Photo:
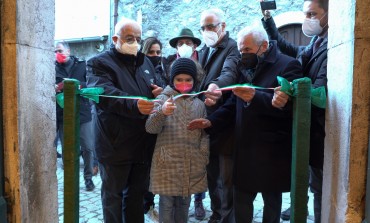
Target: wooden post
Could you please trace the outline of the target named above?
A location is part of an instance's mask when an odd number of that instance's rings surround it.
[[[294,82],[294,88],[296,89],[297,95],[293,99],[293,129],[292,152],[292,169],[291,192],[291,223],[301,223],[307,221],[308,183],[309,175],[309,158],[310,136],[311,110],[311,80],[304,78],[306,79],[301,79]]]
[[[64,112],[63,117],[64,139],[63,151],[64,173],[64,223],[79,223],[79,166],[80,136],[80,119],[79,115],[80,103],[78,92],[79,80],[64,80]]]
[[[365,212],[365,218],[363,222],[364,223],[370,223],[370,143],[369,143],[368,148],[368,161],[367,166],[368,164],[367,171],[367,176],[366,191],[366,195]],[[369,135],[369,142],[370,142],[370,133]]]

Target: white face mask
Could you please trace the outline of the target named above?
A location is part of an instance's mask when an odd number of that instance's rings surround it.
[[[305,18],[303,23],[302,26],[302,30],[304,34],[308,37],[313,37],[313,36],[321,34],[323,30],[323,26],[322,28],[320,24],[321,19],[325,17],[327,15],[325,14],[319,19],[315,19]]]
[[[206,45],[209,47],[211,47],[215,46],[219,38],[217,33],[219,30],[217,32],[204,30],[202,35]]]
[[[189,46],[185,44],[184,44],[180,47],[178,47],[178,55],[179,53],[180,57],[185,58],[191,58],[191,57],[193,53],[193,47]]]
[[[136,56],[139,48],[140,46],[136,41],[133,43],[132,44],[124,43],[122,44],[120,41],[116,43],[115,47],[117,51],[123,54],[133,55]]]

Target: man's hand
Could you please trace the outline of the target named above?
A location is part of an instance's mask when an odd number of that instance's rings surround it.
[[[153,109],[154,107],[154,102],[149,101],[141,99],[140,99],[137,101],[137,105],[140,113],[144,115],[149,115]]]
[[[269,10],[261,10],[264,17],[264,19],[265,21],[270,18],[271,18],[271,15]],[[265,0],[260,0],[260,2],[264,1]]]
[[[167,116],[170,115],[172,115],[174,110],[176,109],[176,105],[175,105],[172,97],[168,99],[162,106],[162,113]]]
[[[212,106],[212,105],[216,104],[217,100],[221,98],[222,94],[222,93],[219,89],[218,91],[219,87],[216,84],[212,83],[208,86],[207,92],[204,93],[206,98],[205,100],[205,104],[208,106]]]
[[[240,98],[245,102],[251,102],[251,101],[254,97],[255,93],[255,89],[250,87],[236,87],[232,90],[235,95]]]
[[[152,95],[153,93],[154,97],[156,97],[160,94],[162,93],[163,89],[163,88],[158,86],[154,84],[151,84],[151,86],[153,90],[152,91]]]
[[[281,87],[282,86],[275,88],[274,93],[274,95],[272,101],[272,106],[276,108],[283,108],[286,104],[288,101],[289,97],[290,96],[285,93],[281,91],[280,92]]]
[[[55,85],[55,92],[58,93],[62,91],[64,86],[64,84],[65,83],[61,82]]]
[[[212,126],[211,122],[208,119],[202,118],[198,119],[195,119],[190,122],[189,123],[187,127],[187,129],[192,131],[193,130],[200,129],[204,129]]]

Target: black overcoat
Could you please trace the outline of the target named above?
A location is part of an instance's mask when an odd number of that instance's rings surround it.
[[[234,95],[221,107],[207,118],[212,122],[212,127],[209,131],[218,131],[231,123],[235,122],[235,135],[234,174],[233,178],[236,189],[247,192],[285,192],[290,191],[291,167],[292,137],[292,107],[290,103],[286,105],[283,109],[274,108],[271,103],[274,92],[273,90],[257,90],[254,97],[249,104]],[[302,69],[300,63],[294,58],[279,53],[276,47],[276,42],[270,42],[270,47],[263,60],[258,65],[255,72],[239,66],[241,83],[251,83],[258,86],[268,88],[278,87],[277,76],[281,76],[290,81],[294,79],[302,77]]]

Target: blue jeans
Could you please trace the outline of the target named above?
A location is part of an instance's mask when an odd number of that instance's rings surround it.
[[[159,204],[159,222],[162,223],[187,223],[188,219],[188,214],[190,205],[191,197],[171,196],[160,195]]]
[[[203,193],[198,193],[194,194],[194,200],[197,201],[202,201],[205,197],[205,192],[201,192]]]

